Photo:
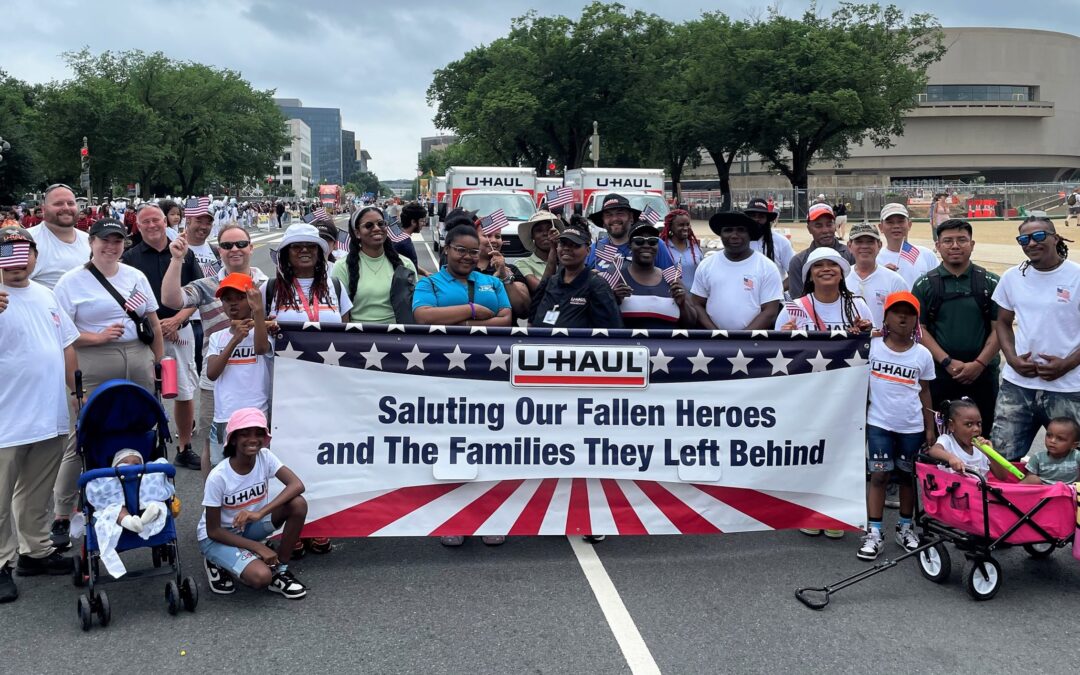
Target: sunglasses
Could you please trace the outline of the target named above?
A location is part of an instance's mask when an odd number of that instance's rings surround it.
[[[1045,241],[1048,235],[1053,234],[1045,230],[1040,230],[1027,234],[1023,234],[1016,237],[1016,241],[1023,247],[1028,245],[1033,241],[1037,243],[1040,243]]]
[[[652,237],[642,237],[634,237],[631,239],[631,243],[636,246],[654,246],[658,245],[659,238],[654,236]]]
[[[387,228],[387,223],[383,220],[378,221],[369,222],[359,225],[360,229],[369,230],[373,230],[377,228]]]
[[[219,242],[218,246],[222,249],[227,251],[235,248],[239,250],[242,250],[248,247],[252,243],[247,240],[240,240],[242,241],[230,242]]]
[[[449,248],[455,251],[459,255],[463,257],[479,257],[481,252],[479,248],[468,248],[458,245],[450,245]]]

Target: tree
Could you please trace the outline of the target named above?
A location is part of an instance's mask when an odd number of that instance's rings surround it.
[[[369,172],[358,171],[348,178],[346,188],[353,185],[353,191],[357,194],[371,193],[377,195],[381,195],[384,189],[378,177],[375,173],[368,171]]]
[[[448,166],[482,166],[496,164],[500,164],[499,160],[490,152],[483,149],[477,141],[471,139],[457,142],[444,149],[435,150],[419,158],[417,169],[422,174],[434,173],[435,176],[445,175]]]
[[[734,93],[743,101],[737,122],[749,146],[789,179],[800,195],[800,210],[805,213],[809,165],[815,160],[844,161],[851,145],[867,141],[883,149],[892,146],[891,137],[903,134],[905,113],[913,108],[927,81],[926,69],[944,55],[943,35],[936,20],[928,14],[905,15],[898,7],[842,3],[830,16],[817,16],[812,8],[799,21],[773,13],[768,19],[744,26],[736,54],[740,84]]]
[[[33,146],[26,120],[33,102],[34,92],[32,87],[0,70],[0,134],[10,147],[5,151],[0,146],[0,154],[4,155],[0,161],[0,204],[5,206],[18,203],[24,194],[32,189],[37,176],[37,169],[33,155]]]
[[[684,25],[675,27],[667,37],[653,45],[654,55],[649,60],[655,70],[650,79],[655,82],[654,89],[656,95],[652,102],[652,113],[645,127],[650,144],[650,157],[663,165],[671,178],[673,186],[673,195],[678,199],[681,192],[680,185],[684,168],[688,163],[694,167],[700,165],[700,146],[699,131],[702,125],[701,116],[703,109],[696,104],[688,68],[688,53],[684,48],[687,42],[689,29]]]

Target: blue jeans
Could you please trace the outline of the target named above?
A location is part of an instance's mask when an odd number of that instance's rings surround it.
[[[1045,427],[1052,418],[1062,416],[1080,420],[1080,392],[1057,392],[1026,388],[1007,381],[1002,381],[995,408],[995,416],[991,434],[991,441],[995,449],[1007,459],[1016,460],[1027,454],[1039,429]]]
[[[915,456],[926,440],[924,432],[906,433],[894,432],[872,425],[867,424],[867,444],[868,450],[867,469],[870,473],[900,471],[910,474],[913,470],[913,463]]]

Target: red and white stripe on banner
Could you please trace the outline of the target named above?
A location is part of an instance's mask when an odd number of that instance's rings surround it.
[[[359,503],[308,522],[302,534],[306,537],[332,536],[337,537],[404,536],[424,532],[431,536],[497,534],[516,536],[581,534],[596,531],[617,531],[620,535],[669,534],[715,534],[727,531],[752,531],[799,528],[853,529],[848,525],[820,512],[830,507],[828,497],[802,493],[797,495],[711,485],[611,479],[553,478],[471,483],[451,483],[413,486],[361,495]],[[329,506],[316,502],[311,507],[317,512]]]

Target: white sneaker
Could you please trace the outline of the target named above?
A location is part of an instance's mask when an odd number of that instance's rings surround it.
[[[880,531],[875,528],[870,528],[861,540],[861,545],[857,553],[858,558],[864,560],[874,560],[881,554],[884,549],[885,544]]]
[[[908,551],[915,550],[920,544],[920,540],[913,527],[908,524],[902,527],[898,525],[896,529],[895,539],[898,544]]]

